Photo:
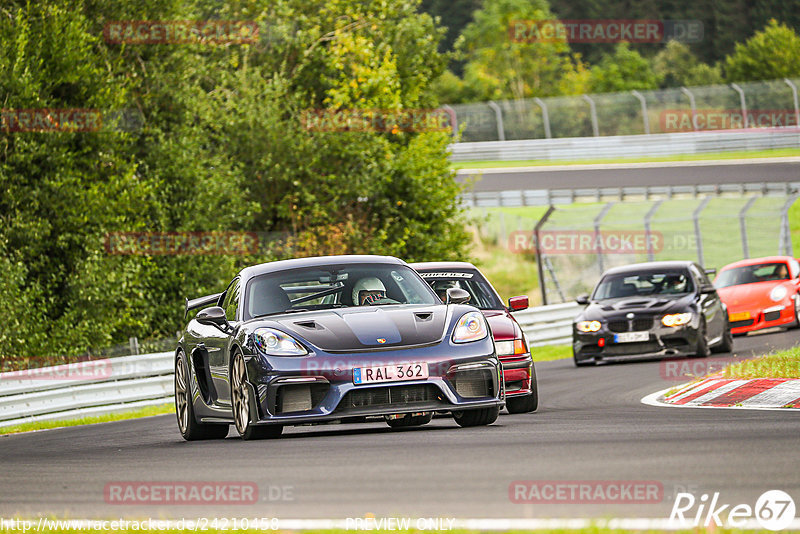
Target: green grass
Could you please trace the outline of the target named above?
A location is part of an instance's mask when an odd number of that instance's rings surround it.
[[[550,361],[569,358],[573,357],[571,345],[551,345],[547,346],[543,346],[531,347],[531,352],[534,362]]]
[[[793,149],[779,149],[755,151],[738,151],[680,155],[627,158],[562,160],[529,160],[507,161],[473,161],[455,162],[450,165],[454,170],[464,169],[474,169],[537,166],[572,165],[629,163],[658,162],[697,161],[760,158],[800,156],[800,149]]]
[[[722,372],[725,378],[747,379],[758,378],[800,378],[800,347],[794,347],[787,350],[772,353],[757,358],[736,363],[725,368]]]
[[[59,421],[51,421],[33,422],[4,427],[0,427],[0,435],[3,435],[40,430],[85,425],[117,421],[122,420],[174,413],[174,404],[168,403],[161,405],[150,406],[119,413],[78,418]]]

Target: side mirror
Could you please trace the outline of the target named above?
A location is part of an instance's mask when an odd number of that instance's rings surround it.
[[[588,305],[589,303],[589,297],[587,294],[583,294],[576,297],[575,301],[579,304],[584,305]]]
[[[462,289],[458,288],[448,288],[446,294],[446,304],[462,304],[468,302],[470,299],[470,294],[466,291]]]
[[[211,306],[213,307],[206,308],[200,311],[195,318],[200,324],[215,326],[222,329],[227,328],[228,324],[225,314],[225,310],[219,306]]]
[[[717,271],[717,269],[715,268],[707,268],[709,269],[705,269],[704,272],[708,277],[712,277],[716,275]]]
[[[519,311],[527,309],[529,306],[529,300],[527,296],[515,296],[510,298],[509,299],[508,303],[509,307],[512,311]]]
[[[710,284],[705,284],[707,285],[702,285],[700,288],[700,293],[703,294],[712,294],[716,292],[716,288],[712,285]]]

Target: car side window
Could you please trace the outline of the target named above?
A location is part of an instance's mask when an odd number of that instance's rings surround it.
[[[225,311],[227,320],[230,321],[235,321],[238,308],[239,294],[239,290],[240,286],[238,277],[231,282],[231,283],[226,290],[222,304],[222,306]]]

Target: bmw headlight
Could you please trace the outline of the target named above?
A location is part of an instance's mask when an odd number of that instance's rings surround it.
[[[676,314],[670,314],[663,317],[661,322],[665,326],[670,327],[674,327],[681,326],[687,324],[691,321],[692,317],[692,313],[680,313]]]
[[[580,321],[576,323],[576,327],[578,331],[586,333],[590,333],[599,331],[602,325],[600,321],[592,320],[594,321]]]
[[[776,285],[771,291],[769,295],[770,299],[774,302],[779,302],[785,298],[787,294],[786,286],[780,285]]]
[[[255,346],[259,351],[265,354],[277,356],[299,356],[306,355],[308,352],[302,345],[290,336],[278,330],[270,328],[259,328],[253,334],[253,338]]]
[[[463,343],[477,341],[485,338],[488,334],[488,329],[484,318],[481,312],[467,312],[459,320],[454,330],[452,338],[453,342],[458,343]]]

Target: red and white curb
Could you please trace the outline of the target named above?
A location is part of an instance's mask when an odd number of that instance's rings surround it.
[[[640,401],[646,405],[677,407],[713,408],[736,408],[770,410],[783,410],[800,407],[800,379],[725,379],[714,375],[697,382],[693,382],[674,388],[668,388],[645,397]]]

